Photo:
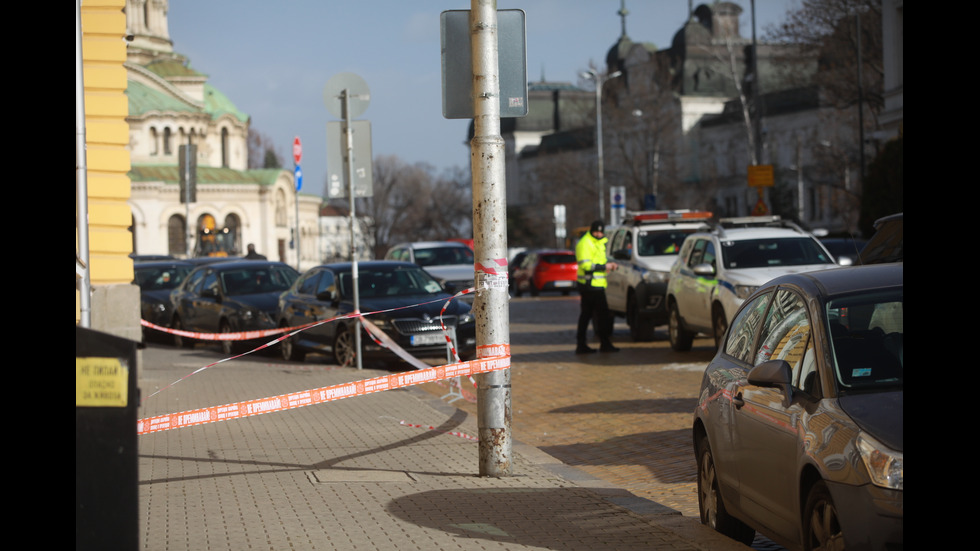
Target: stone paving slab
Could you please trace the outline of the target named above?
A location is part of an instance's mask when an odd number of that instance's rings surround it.
[[[263,415],[139,436],[140,537],[142,550],[338,549],[411,550],[454,549],[664,549],[668,550],[745,549],[694,521],[556,460],[554,456],[519,441],[514,446],[513,477],[478,477],[477,443],[450,433],[476,434],[475,416],[415,387]],[[252,357],[224,362],[155,394],[195,369],[215,360],[216,351],[201,347],[191,350],[151,347],[141,352],[140,388],[144,398],[140,418],[339,384],[383,374],[318,364],[283,364],[272,358]]]

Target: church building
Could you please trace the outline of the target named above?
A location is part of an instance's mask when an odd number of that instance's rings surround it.
[[[239,110],[231,100],[208,82],[208,76],[192,67],[188,59],[175,51],[168,29],[169,0],[126,0],[127,50],[127,87],[131,166],[130,170],[134,250],[136,255],[167,254],[180,258],[207,256],[243,256],[248,244],[254,244],[259,253],[303,270],[321,261],[318,219],[322,198],[297,193],[293,171],[280,169],[250,169],[248,155],[249,115]]]

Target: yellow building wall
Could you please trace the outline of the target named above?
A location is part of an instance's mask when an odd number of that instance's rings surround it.
[[[139,302],[132,303],[133,262],[128,255],[132,253],[131,210],[127,203],[130,196],[130,154],[128,149],[129,129],[125,119],[128,113],[127,85],[125,33],[126,29],[125,0],[80,0],[84,93],[86,158],[87,169],[89,244],[89,272],[93,293],[92,306],[92,328],[120,333],[111,327],[98,327],[99,324],[112,326],[121,324],[128,327],[135,320],[135,329],[123,328],[122,333],[139,332]],[[81,320],[78,294],[76,289],[76,324]],[[115,286],[126,296],[128,300],[120,301]]]

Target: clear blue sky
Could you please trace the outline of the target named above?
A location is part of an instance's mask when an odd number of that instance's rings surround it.
[[[438,170],[470,164],[465,143],[468,121],[444,119],[442,112],[440,13],[446,10],[469,10],[470,2],[463,0],[197,0],[169,0],[169,30],[176,51],[189,57],[191,67],[209,76],[209,82],[227,95],[238,108],[251,116],[252,129],[272,138],[287,167],[292,167],[291,143],[299,135],[303,145],[303,192],[322,194],[327,172],[327,121],[334,120],[323,100],[324,89],[331,77],[347,71],[359,75],[370,88],[371,101],[360,119],[371,121],[373,155],[395,155],[407,163],[427,162]],[[604,70],[605,55],[621,34],[620,0],[498,0],[498,9],[523,9],[526,15],[528,81],[579,82],[578,72],[594,65]],[[686,0],[626,0],[628,36],[635,42],[650,42],[664,50],[687,19],[690,2]],[[761,40],[768,25],[780,22],[788,10],[799,6],[799,0],[756,0],[756,34]],[[743,9],[740,28],[743,37],[751,37],[751,0],[735,0]]]

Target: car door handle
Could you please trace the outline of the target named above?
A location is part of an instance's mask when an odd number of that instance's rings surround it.
[[[738,409],[739,409],[745,405],[741,392],[739,392],[733,399],[733,403],[737,410]]]

